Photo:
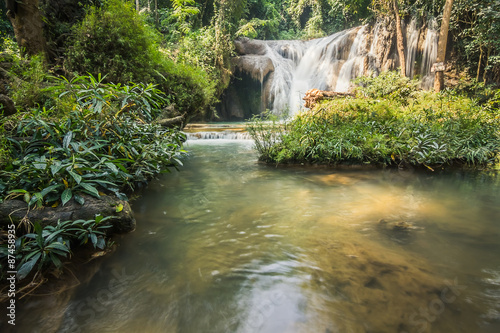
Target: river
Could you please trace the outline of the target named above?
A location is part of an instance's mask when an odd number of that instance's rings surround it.
[[[294,332],[500,332],[500,181],[496,172],[431,172],[352,168],[343,170],[315,167],[276,167],[259,163],[251,140],[191,140],[186,143],[190,154],[184,161],[185,166],[151,183],[147,190],[133,204],[137,222],[137,231],[116,239],[118,249],[105,258],[94,278],[78,287],[64,307],[43,309],[43,302],[34,297],[18,315],[19,332],[160,332],[185,333],[260,332],[265,333]],[[41,328],[50,316],[58,316],[57,326]]]

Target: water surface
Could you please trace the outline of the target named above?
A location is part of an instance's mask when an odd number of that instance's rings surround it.
[[[258,163],[250,140],[188,140],[189,157],[185,159],[185,167],[154,182],[133,205],[137,220],[137,230],[116,240],[119,246],[117,251],[108,257],[90,282],[80,286],[67,305],[60,310],[60,320],[54,328],[54,332],[263,332],[500,332],[500,182],[497,174],[482,172],[421,173],[408,171],[352,169],[340,170],[305,167],[278,168]],[[47,312],[31,310],[24,318],[48,317]],[[29,332],[43,331],[34,325]]]

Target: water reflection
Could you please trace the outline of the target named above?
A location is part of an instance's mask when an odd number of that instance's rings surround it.
[[[500,330],[500,266],[499,183],[497,174],[455,172],[436,174],[382,170],[337,170],[299,167],[275,168],[258,163],[250,142],[208,142],[200,140],[188,146],[192,153],[181,172],[171,174],[152,184],[145,195],[134,203],[138,226],[136,232],[120,239],[118,251],[108,258],[92,281],[80,288],[65,308],[61,327],[44,328],[43,332],[191,332],[490,332]]]

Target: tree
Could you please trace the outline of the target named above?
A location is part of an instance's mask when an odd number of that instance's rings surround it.
[[[42,16],[39,10],[39,0],[25,0],[21,1],[11,0],[5,0],[7,11],[7,16],[12,24],[17,41],[22,53],[24,54],[31,55],[42,53],[46,56],[47,47],[46,40],[43,34],[43,25]]]
[[[446,50],[450,20],[453,0],[446,0],[444,8],[440,31],[438,46],[437,57],[436,61],[438,65],[437,66],[438,68],[435,75],[434,90],[437,92],[441,91],[444,87],[444,67],[446,55]]]
[[[459,64],[470,70],[470,74],[475,76],[478,83],[481,79],[484,83],[500,83],[500,40],[498,37],[500,34],[500,1],[494,0],[478,0],[474,1],[460,0],[453,3],[452,15],[450,19],[450,35],[455,36],[454,46],[457,50]]]
[[[396,20],[396,30],[397,48],[400,64],[401,75],[404,77],[406,76],[406,64],[404,48],[404,41],[401,26],[401,21],[399,11],[398,0],[393,0],[393,9],[395,14]]]

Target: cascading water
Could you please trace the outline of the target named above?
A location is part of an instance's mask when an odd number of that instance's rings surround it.
[[[354,66],[359,63],[356,59],[359,55],[361,47],[365,44],[366,35],[364,27],[343,31],[327,37],[300,43],[292,41],[282,41],[266,42],[266,56],[270,58],[274,66],[274,71],[269,93],[273,111],[289,110],[291,115],[295,114],[300,108],[303,103],[302,98],[307,90],[315,88],[322,90],[335,90],[338,83],[339,74],[347,62],[351,61],[348,65],[351,70],[346,70],[344,76],[350,76],[345,80],[349,81]],[[348,47],[351,50],[346,58],[344,53]],[[364,49],[360,52],[367,53]]]
[[[427,34],[424,42],[422,63],[421,70],[422,81],[421,86],[424,89],[429,89],[433,86],[435,73],[431,73],[431,67],[435,62],[437,57],[437,53],[438,41],[439,35],[437,29],[437,24],[435,19],[431,19],[428,24]]]
[[[416,60],[416,56],[418,47],[418,43],[420,31],[417,27],[417,23],[415,19],[412,19],[407,29],[406,48],[406,73],[408,77],[413,78],[414,74],[414,69]]]
[[[366,38],[365,29],[364,25],[358,32],[354,41],[351,47],[349,55],[347,60],[342,67],[338,76],[336,87],[335,91],[340,92],[347,92],[349,88],[352,77],[357,77],[362,75],[364,71],[362,66],[364,59],[364,57],[367,53],[365,44],[364,42]]]
[[[262,111],[269,108],[276,114],[285,114],[294,115],[302,108],[303,102],[302,98],[308,90],[313,89],[346,92],[350,88],[351,80],[369,71],[376,74],[383,70],[394,69],[397,65],[397,56],[391,43],[395,43],[395,38],[389,22],[379,21],[371,28],[367,25],[339,32],[327,37],[306,41],[253,41],[249,48],[248,61],[263,64],[272,63],[272,69],[265,75],[257,68],[251,73],[252,77],[260,74],[261,82],[261,101]],[[438,34],[435,21],[429,21],[425,41],[420,41],[424,36],[417,24],[417,20],[412,20],[406,30],[406,69],[409,77],[413,77],[415,73],[415,65],[418,59],[422,58],[422,63],[420,67],[420,74],[423,79],[422,87],[427,90],[432,84],[434,75],[429,72],[436,58]],[[264,57],[267,61],[255,62],[255,57]],[[248,71],[248,66],[243,66],[243,71]],[[243,59],[247,53],[241,53]]]

